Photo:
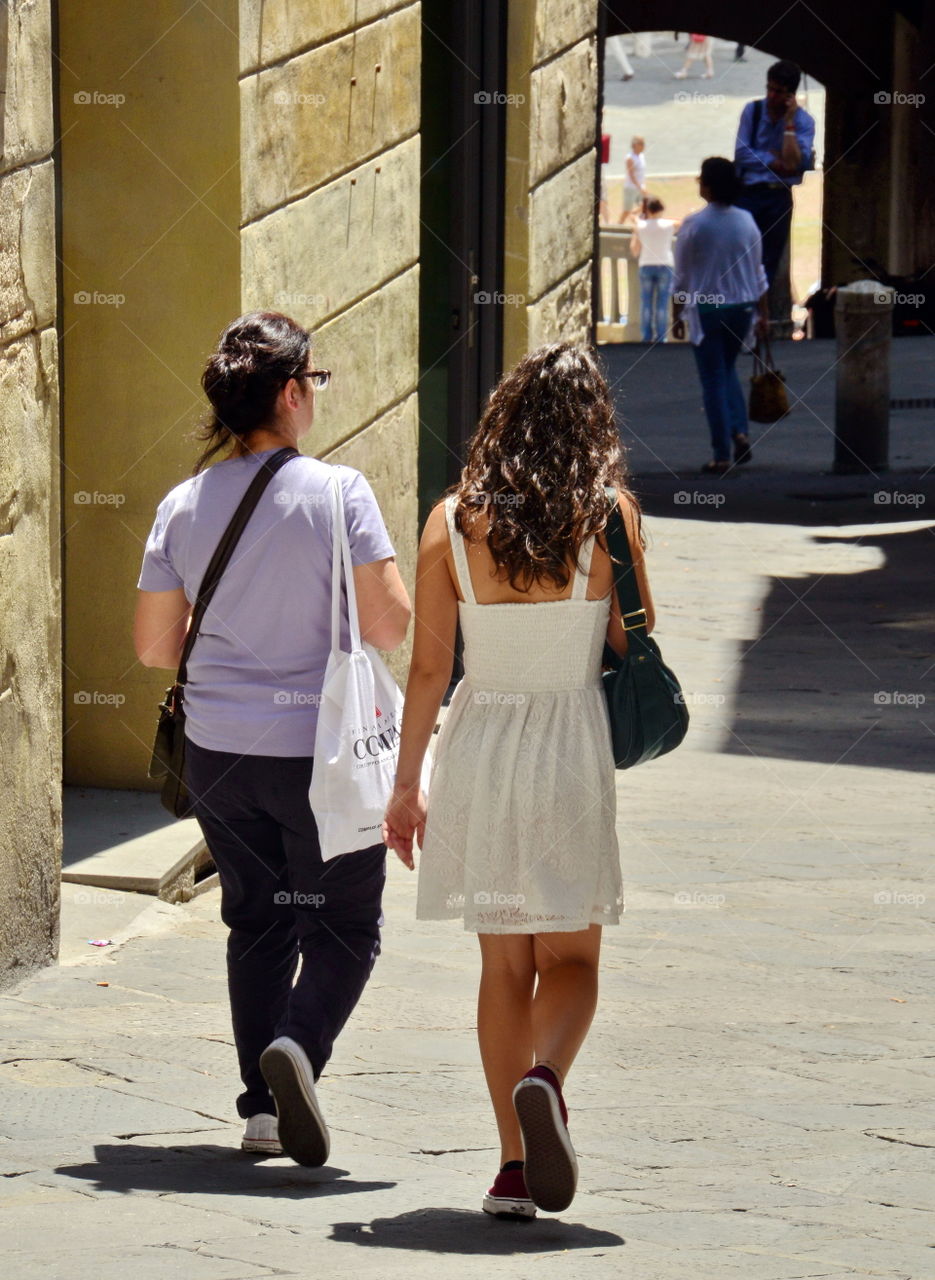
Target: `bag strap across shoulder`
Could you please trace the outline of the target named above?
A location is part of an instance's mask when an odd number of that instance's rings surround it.
[[[223,534],[203,576],[195,601],[190,624],[180,660],[176,683],[183,686],[187,679],[187,663],[206,611],[243,531],[259,500],[275,473],[292,458],[300,455],[298,450],[290,446],[279,450],[263,462],[243,497]]]
[[[607,545],[611,555],[615,586],[624,628],[629,630],[646,625],[645,612],[641,622],[637,616],[644,611],[633,560],[629,539],[619,506],[617,490],[609,485],[605,491],[613,506],[606,528]],[[628,624],[627,618],[633,620]]]

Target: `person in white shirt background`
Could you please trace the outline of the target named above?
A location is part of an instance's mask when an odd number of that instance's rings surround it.
[[[631,140],[631,148],[626,157],[623,190],[623,214],[620,221],[647,195],[645,181],[646,177],[645,140],[639,136],[634,136]]]
[[[678,223],[674,220],[661,217],[665,207],[662,201],[656,197],[646,197],[635,220],[635,225],[630,244],[630,254],[639,261],[641,341],[646,342],[667,341],[669,301],[672,293],[674,270],[673,239]]]

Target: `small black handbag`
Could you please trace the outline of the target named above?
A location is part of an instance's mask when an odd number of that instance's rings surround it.
[[[174,816],[182,819],[191,815],[193,806],[184,780],[185,732],[184,689],[187,679],[187,663],[207,608],[242,533],[263,492],[278,469],[293,457],[300,456],[297,449],[287,447],[278,451],[263,463],[233,515],[207,567],[196,598],[175,681],[167,690],[164,701],[159,705],[159,716],[148,776],[154,779],[163,779],[160,802]]]
[[[658,646],[646,633],[647,617],[643,609],[628,536],[617,502],[616,490],[607,489],[615,504],[606,529],[607,543],[614,567],[614,580],[623,624],[628,640],[627,652],[622,658],[605,642],[603,665],[610,668],[602,677],[609,717],[615,768],[626,769],[671,751],[681,743],[687,731],[689,715],[678,679],[664,663]]]

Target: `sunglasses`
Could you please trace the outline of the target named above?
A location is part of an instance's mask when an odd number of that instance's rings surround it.
[[[296,378],[306,378],[310,379],[313,387],[317,390],[323,390],[329,385],[331,377],[331,370],[305,370],[292,375]]]

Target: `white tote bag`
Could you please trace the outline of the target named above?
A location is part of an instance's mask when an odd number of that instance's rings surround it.
[[[326,861],[344,853],[360,850],[381,842],[381,824],[395,777],[404,696],[376,650],[361,640],[352,564],[340,480],[335,472],[332,476],[333,550],[332,569],[332,639],[319,708],[309,800],[317,824],[322,858]],[[342,566],[346,590],[351,652],[340,648]],[[423,772],[423,787],[427,788],[427,757]]]

